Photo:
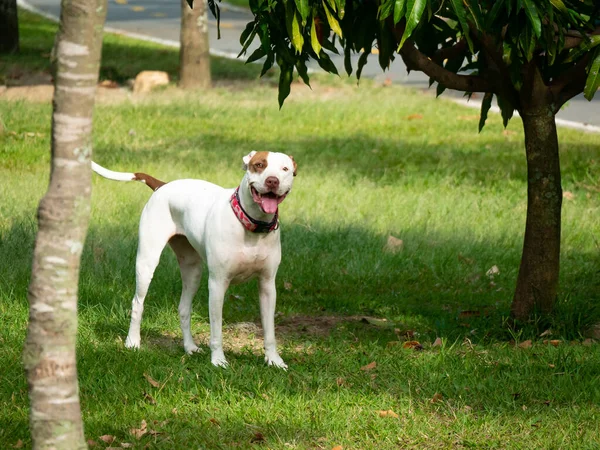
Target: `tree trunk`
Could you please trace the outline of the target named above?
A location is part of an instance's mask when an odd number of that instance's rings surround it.
[[[549,107],[525,109],[522,115],[525,137],[528,184],[528,201],[525,236],[521,262],[511,313],[514,319],[525,320],[533,313],[549,314],[552,310],[555,302],[558,285],[560,249],[562,191],[557,133],[554,114]]]
[[[29,326],[23,356],[29,387],[31,435],[34,449],[67,449],[86,448],[80,408],[76,364],[77,300],[80,259],[88,226],[90,209],[91,177],[90,171],[92,118],[99,67],[103,28],[106,12],[106,0],[62,0],[60,24],[54,51],[55,59],[55,86],[52,121],[52,156],[49,188],[38,209],[39,228],[34,249],[32,273],[28,296],[30,305]]]
[[[19,34],[18,21],[17,4],[16,0],[0,0],[0,54],[7,54],[19,52]]]
[[[179,86],[184,89],[203,89],[210,88],[211,84],[207,5],[206,0],[194,1],[194,9],[190,8],[186,0],[181,0],[180,68],[180,75]]]

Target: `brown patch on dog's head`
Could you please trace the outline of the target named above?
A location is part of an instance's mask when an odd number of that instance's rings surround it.
[[[248,170],[253,173],[261,173],[267,168],[268,164],[267,158],[269,153],[268,151],[261,151],[257,152],[253,155],[248,163]]]
[[[295,177],[297,174],[297,163],[295,161],[293,156],[292,155],[288,155],[292,161],[293,163],[293,176]]]
[[[134,173],[134,177],[135,176],[134,180],[143,182],[147,185],[154,191],[155,191],[162,186],[166,184],[166,183],[151,176],[147,174],[143,173]]]

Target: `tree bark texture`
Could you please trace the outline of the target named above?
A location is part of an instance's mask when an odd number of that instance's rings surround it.
[[[19,52],[19,34],[18,21],[17,4],[16,0],[0,0],[0,54],[7,54]]]
[[[38,211],[38,230],[33,257],[32,276],[28,293],[30,308],[28,332],[23,353],[23,359],[29,386],[31,436],[34,449],[66,449],[87,448],[83,432],[76,367],[77,300],[80,259],[87,231],[90,211],[91,173],[90,169],[92,118],[99,68],[103,29],[106,12],[106,0],[62,0],[59,30],[53,51],[55,68],[55,90],[53,103],[50,183],[46,194],[40,203]]]
[[[194,2],[194,9],[190,8],[186,0],[181,0],[181,7],[180,62],[180,75],[179,86],[184,89],[205,89],[210,88],[211,82],[209,44],[208,23],[208,10],[206,0],[202,0]]]
[[[521,113],[524,127],[527,164],[528,190],[528,202],[525,234],[522,257],[511,312],[514,319],[525,320],[533,313],[547,314],[552,312],[557,293],[558,285],[560,252],[562,191],[558,140],[554,114],[549,106],[540,108],[526,108]]]

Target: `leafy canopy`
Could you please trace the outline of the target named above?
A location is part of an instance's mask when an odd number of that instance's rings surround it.
[[[276,63],[280,67],[279,100],[281,106],[289,94],[294,68],[305,83],[309,84],[307,61],[312,58],[327,72],[338,73],[330,55],[343,52],[345,70],[350,76],[354,69],[351,54],[359,53],[355,76],[359,78],[369,56],[376,52],[381,67],[385,70],[399,53],[410,70],[422,70],[438,83],[438,96],[448,87],[468,92],[485,92],[481,126],[483,126],[493,95],[497,96],[505,121],[509,120],[513,113],[526,107],[525,97],[535,78],[542,80],[552,113],[556,112],[568,99],[581,92],[591,101],[600,84],[600,2],[589,0],[299,0],[250,0],[250,8],[255,17],[246,27],[240,38],[244,55],[257,36],[261,44],[248,58],[249,63],[264,58],[263,74]],[[208,0],[211,9],[218,18],[218,7],[214,0]]]

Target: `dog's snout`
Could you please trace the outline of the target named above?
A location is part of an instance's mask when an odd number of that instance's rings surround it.
[[[270,190],[274,190],[278,189],[279,185],[279,180],[277,177],[273,176],[270,176],[266,178],[265,183],[266,187],[270,189]]]

